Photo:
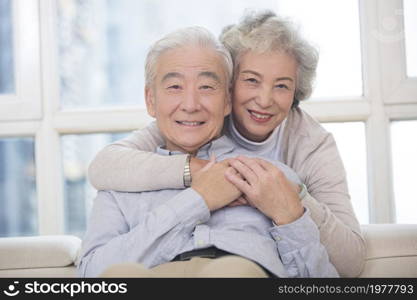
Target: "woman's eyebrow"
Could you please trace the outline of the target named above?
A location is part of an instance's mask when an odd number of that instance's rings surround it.
[[[243,73],[248,74],[252,74],[254,75],[262,78],[263,76],[259,73],[255,71],[251,70],[244,70],[240,72]]]
[[[276,81],[280,81],[287,80],[293,82],[294,82],[294,79],[290,77],[279,77],[274,80]]]

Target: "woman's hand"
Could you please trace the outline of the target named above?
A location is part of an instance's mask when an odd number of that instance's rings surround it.
[[[258,158],[250,158],[243,156],[239,156],[235,159],[227,161],[235,170],[235,172],[229,169],[225,174],[226,178],[238,188],[243,193],[245,198],[250,204],[258,209],[264,214],[273,220],[276,224],[281,225],[293,222],[302,216],[304,212],[304,208],[301,203],[298,194],[301,187],[289,181],[281,170],[269,162]]]

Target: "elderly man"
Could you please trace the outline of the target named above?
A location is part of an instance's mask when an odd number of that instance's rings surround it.
[[[224,118],[231,110],[229,99],[229,85],[232,73],[232,62],[229,54],[207,30],[197,27],[191,27],[171,33],[153,45],[147,57],[145,94],[148,113],[155,118],[165,142],[156,150],[160,155],[175,155],[181,153],[189,153],[203,159],[215,156],[221,163],[211,163],[193,179],[191,187],[181,190],[170,189],[152,192],[128,193],[109,191],[100,191],[94,203],[78,266],[81,276],[144,277],[265,277],[269,275],[282,277],[293,276],[337,276],[337,272],[329,261],[326,250],[320,243],[318,232],[307,232],[300,239],[310,254],[308,263],[301,260],[296,246],[287,241],[295,238],[293,228],[312,221],[306,213],[296,222],[279,227],[254,207],[246,205],[237,206],[231,205],[241,194],[223,175],[228,166],[227,159],[238,155],[238,150],[227,137],[221,135]],[[291,182],[299,183],[297,176],[289,169],[277,163]],[[291,238],[281,242],[281,237],[286,235]],[[282,263],[280,256],[284,254],[286,259]]]

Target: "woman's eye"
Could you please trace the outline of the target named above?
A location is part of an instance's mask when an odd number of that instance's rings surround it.
[[[179,85],[172,85],[168,86],[168,89],[171,89],[176,90],[181,88],[181,86]]]
[[[258,80],[254,78],[248,78],[244,80],[247,82],[252,83],[258,83]]]
[[[287,85],[283,84],[279,84],[275,86],[278,88],[283,89],[289,89],[289,87]]]

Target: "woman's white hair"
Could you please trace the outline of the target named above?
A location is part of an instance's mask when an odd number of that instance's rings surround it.
[[[227,87],[228,92],[231,83],[233,71],[233,62],[230,53],[218,39],[208,30],[202,27],[197,26],[193,26],[180,29],[170,33],[154,43],[149,50],[145,62],[145,81],[147,86],[149,86],[154,82],[156,74],[156,67],[159,57],[164,53],[169,50],[181,48],[185,46],[197,46],[208,49],[211,49],[218,53],[221,59],[226,77]]]
[[[231,53],[234,63],[235,71],[239,66],[239,60],[242,55],[248,51],[253,51],[261,53],[272,51],[282,51],[294,57],[298,64],[295,98],[293,103],[293,107],[298,106],[300,100],[307,99],[311,95],[313,88],[313,83],[315,78],[319,55],[317,49],[302,37],[297,27],[289,20],[279,17],[273,12],[269,10],[259,12],[253,11],[246,12],[240,23],[234,25],[230,25],[224,28],[220,36],[220,40]]]

